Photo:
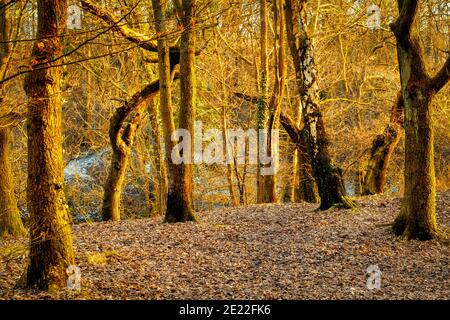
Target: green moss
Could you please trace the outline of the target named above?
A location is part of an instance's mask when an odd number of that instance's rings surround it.
[[[119,255],[115,250],[106,250],[108,251],[89,253],[91,252],[86,252],[87,261],[89,264],[94,265],[103,265],[108,263],[108,258],[116,256],[120,256]]]
[[[329,209],[337,208],[340,209],[348,209],[352,210],[352,211],[357,209],[357,205],[355,201],[353,200],[348,196],[342,196],[341,198],[341,202],[337,203],[334,203]]]
[[[22,245],[13,245],[9,246],[0,248],[0,257],[3,258],[11,259],[12,258],[16,258],[23,255],[28,255],[28,249],[26,246]]]

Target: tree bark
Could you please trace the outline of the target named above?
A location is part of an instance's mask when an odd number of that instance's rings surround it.
[[[344,185],[341,169],[332,163],[332,161],[329,150],[329,139],[326,133],[324,122],[319,104],[319,95],[313,45],[306,31],[303,14],[304,14],[304,1],[300,1],[297,7],[293,8],[291,0],[286,0],[286,21],[288,41],[296,72],[297,84],[303,107],[303,111],[304,127],[302,131],[303,140],[305,141],[305,147],[313,172],[318,188],[319,194],[321,199],[320,210],[325,210],[334,206],[348,208],[352,208],[356,205],[347,195]],[[298,19],[298,25],[294,24]]]
[[[103,220],[119,221],[121,216],[120,211],[121,194],[127,168],[129,161],[136,132],[140,124],[142,112],[159,90],[159,80],[156,80],[145,87],[140,91],[136,93],[127,101],[121,107],[117,108],[110,120],[109,134],[112,150],[112,156],[107,179],[104,188],[102,212]],[[128,123],[125,122],[128,118]]]
[[[268,92],[269,75],[268,64],[268,8],[267,0],[260,0],[260,33],[261,37],[260,44],[260,54],[261,66],[259,80],[259,95],[257,103],[257,123],[256,127],[257,131],[267,128]],[[263,203],[264,201],[265,188],[264,184],[265,180],[261,173],[263,166],[260,160],[259,151],[257,157],[258,157],[257,182],[257,203]],[[261,143],[265,144],[267,142],[258,140],[258,150],[261,150]]]
[[[431,103],[434,96],[450,79],[450,56],[437,74],[433,78],[427,74],[419,36],[419,24],[418,1],[408,0],[398,0],[399,18],[390,26],[397,40],[397,53],[399,65],[405,120],[405,168],[404,172],[405,178],[405,191],[400,214],[393,223],[393,231],[405,239],[413,239],[426,240],[438,238],[439,234],[436,219],[435,194],[435,182],[433,136]]]
[[[6,235],[19,236],[25,235],[26,231],[21,220],[14,193],[14,187],[13,178],[11,170],[11,161],[9,153],[12,127],[20,120],[19,115],[10,113],[0,118],[0,210],[0,238]],[[0,9],[0,80],[6,75],[8,60],[11,52],[10,33],[10,20],[8,12],[8,8],[5,7],[8,1],[4,0],[0,0],[0,5],[3,9]],[[3,84],[0,84],[0,113],[4,110],[3,105],[4,95]]]
[[[0,0],[0,5],[3,9],[0,9],[0,80],[3,80],[6,74],[7,68],[7,62],[9,57],[11,53],[11,42],[9,42],[10,38],[10,20],[8,12],[8,8],[5,5],[9,2],[6,0]],[[3,83],[0,83],[0,107],[4,99]]]
[[[284,187],[283,202],[295,202],[295,197],[296,187],[298,184],[298,156],[297,147],[294,145],[288,147],[288,157],[287,161],[291,166],[291,176],[287,178],[286,182]]]
[[[317,193],[314,176],[309,159],[306,154],[306,150],[302,149],[297,149],[298,157],[298,174],[298,187],[297,185],[294,197],[295,202],[300,202],[304,201],[310,203],[317,203],[319,200]]]
[[[19,114],[9,114],[0,118],[0,177],[1,175],[0,184],[0,237],[9,235],[12,236],[23,236],[27,234],[21,220],[14,192],[13,176],[11,170],[10,146],[11,132],[14,125],[16,125],[20,118]]]
[[[70,220],[63,190],[64,178],[63,174],[62,141],[62,132],[61,128],[62,108],[60,85],[62,67],[51,67],[48,62],[63,54],[60,35],[65,32],[67,12],[67,5],[65,0],[38,0],[38,27],[37,38],[32,53],[32,58],[35,63],[31,65],[32,71],[26,77],[24,81],[24,88],[28,98],[28,122],[27,126],[28,140],[28,169],[27,192],[27,205],[30,216],[30,241],[29,262],[25,278],[25,286],[46,290],[53,290],[66,286],[67,275],[66,271],[67,267],[74,264],[74,256],[70,226]]]
[[[279,158],[279,143],[272,138],[272,130],[278,130],[280,122],[280,114],[285,88],[286,67],[285,56],[285,41],[284,43],[285,27],[284,2],[283,0],[277,0],[274,5],[274,23],[276,31],[274,49],[275,53],[276,74],[274,88],[274,93],[271,100],[271,112],[269,120],[267,136],[267,153],[269,157],[272,157],[274,164],[272,165],[277,166],[278,161],[274,160]],[[277,193],[276,174],[278,168],[274,168],[273,174],[266,175],[264,181],[264,202],[269,203],[273,203],[278,201]]]
[[[376,136],[372,142],[372,145],[362,185],[362,195],[371,195],[385,192],[384,191],[389,161],[396,146],[401,138],[403,122],[403,100],[400,93],[397,98],[396,102],[392,108],[391,117],[391,121],[386,127],[383,134]]]
[[[155,198],[158,202],[156,206],[152,206],[153,208],[153,214],[157,214],[160,215],[165,210],[167,195],[167,176],[165,162],[165,156],[163,153],[163,149],[161,139],[161,134],[158,108],[153,99],[148,106],[148,110],[152,136],[154,141],[155,168],[156,172],[157,183],[155,185]],[[161,95],[161,89],[160,92]]]
[[[182,33],[180,41],[180,105],[179,128],[187,130],[191,135],[193,141],[195,110],[195,99],[196,95],[195,72],[195,12],[196,0],[183,0],[182,2],[176,1],[176,8],[181,21]],[[172,192],[169,190],[168,200],[165,221],[171,223],[176,222],[197,221],[194,212],[192,194],[193,193],[192,182],[193,143],[191,143],[191,150],[187,150],[190,163],[173,164],[174,182],[172,186]]]

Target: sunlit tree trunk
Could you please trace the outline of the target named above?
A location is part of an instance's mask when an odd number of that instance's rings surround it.
[[[0,200],[0,237],[8,235],[15,236],[21,236],[26,235],[26,231],[22,223],[17,205],[16,199],[14,193],[14,189],[13,176],[11,170],[11,164],[12,160],[10,156],[10,152],[11,132],[13,127],[20,120],[20,116],[17,114],[9,114],[0,118]]]
[[[269,81],[268,77],[269,73],[268,64],[268,7],[267,0],[260,0],[260,34],[261,38],[260,43],[260,57],[261,63],[259,79],[259,93],[257,105],[257,131],[267,128],[268,85]],[[265,187],[264,186],[264,178],[261,174],[263,167],[259,157],[259,151],[258,153],[257,185],[257,202],[260,203],[264,202]],[[266,144],[259,139],[258,139],[258,150],[261,150],[261,143]]]
[[[149,119],[151,130],[151,135],[154,142],[155,169],[157,178],[157,182],[154,189],[155,199],[157,203],[153,207],[152,214],[162,214],[165,210],[167,195],[167,176],[165,162],[165,157],[162,146],[160,125],[158,108],[153,99],[148,106]]]
[[[179,128],[187,130],[191,135],[193,143],[194,135],[195,103],[196,92],[195,73],[195,16],[196,0],[182,0],[181,3],[177,0],[175,3],[181,22],[182,32],[180,42],[180,105]],[[196,221],[193,206],[192,192],[193,194],[192,178],[193,144],[192,142],[190,150],[182,150],[189,153],[186,158],[189,158],[191,163],[174,164],[174,179],[173,192],[169,194],[165,222],[177,222]]]
[[[12,128],[20,119],[19,115],[11,113],[0,117],[0,208],[0,237],[6,235],[18,236],[25,235],[26,231],[21,221],[14,193],[14,187],[13,178],[11,170],[10,145]],[[4,7],[8,1],[2,0],[0,2],[0,29],[0,79],[2,79],[6,73],[7,67],[7,62],[11,53],[10,33],[10,18],[8,12],[8,8]],[[0,83],[0,114],[3,114],[4,110],[3,102],[4,96],[3,85]]]
[[[177,186],[178,182],[177,167],[172,161],[171,156],[171,152],[174,148],[176,144],[170,137],[175,130],[175,125],[173,112],[171,86],[171,70],[174,66],[170,58],[170,50],[167,41],[164,37],[160,37],[157,42],[158,48],[158,63],[161,89],[160,94],[160,111],[164,133],[165,155],[167,166],[167,194],[165,218],[175,215],[178,207],[179,196],[177,194]],[[164,34],[166,30],[165,12],[167,8],[167,0],[152,0],[153,10],[155,18],[155,28],[157,33]]]
[[[67,12],[67,5],[65,0],[38,0],[38,24],[37,39],[32,50],[32,58],[35,63],[31,66],[32,70],[26,77],[24,83],[24,88],[28,98],[28,120],[27,124],[28,146],[27,206],[30,216],[30,239],[29,262],[25,279],[26,286],[46,290],[52,290],[66,286],[67,275],[66,268],[74,263],[74,256],[70,226],[70,220],[63,190],[63,183],[62,132],[61,128],[62,106],[60,86],[61,76],[61,67],[50,67],[50,62],[63,53],[60,35],[65,32]]]
[[[264,183],[264,202],[278,202],[277,192],[276,173],[278,169],[274,163],[276,163],[275,159],[279,157],[279,142],[272,138],[271,130],[278,130],[280,122],[279,118],[285,90],[286,65],[285,58],[285,44],[284,37],[285,33],[284,4],[284,0],[277,0],[274,5],[274,22],[276,33],[274,49],[275,55],[276,72],[274,93],[271,100],[271,112],[268,125],[267,142],[267,155],[273,159],[274,172],[265,176]]]
[[[419,36],[419,22],[418,1],[406,0],[398,0],[399,16],[395,23],[390,26],[397,40],[397,51],[404,108],[405,146],[405,191],[400,214],[395,221],[393,226],[394,232],[406,239],[416,239],[425,240],[437,238],[439,234],[436,219],[435,194],[435,180],[432,117],[431,103],[434,96],[450,79],[450,55],[442,68],[434,77],[430,77],[427,73]]]
[[[303,107],[303,111],[304,127],[302,131],[306,151],[309,158],[318,189],[321,200],[320,209],[325,210],[333,206],[351,208],[355,206],[354,202],[347,196],[342,175],[342,170],[331,162],[332,161],[329,150],[329,139],[326,133],[324,122],[320,108],[319,101],[319,95],[313,45],[306,31],[303,14],[304,14],[303,1],[299,1],[298,6],[293,8],[291,0],[286,0],[286,18],[287,34],[289,45],[295,68],[297,80],[297,84]]]
[[[298,184],[298,156],[297,147],[294,145],[288,147],[288,156],[287,161],[290,166],[289,170],[292,174],[287,179],[285,184],[283,198],[283,202],[295,202],[295,195],[296,187]]]

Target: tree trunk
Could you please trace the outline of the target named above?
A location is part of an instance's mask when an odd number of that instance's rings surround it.
[[[7,235],[18,236],[26,235],[26,231],[21,220],[14,193],[14,187],[13,178],[11,170],[11,161],[9,153],[12,127],[20,120],[18,114],[9,114],[0,118],[0,209],[0,237]],[[6,74],[8,61],[11,52],[10,33],[10,22],[8,12],[8,8],[5,7],[8,1],[4,0],[0,0],[0,6],[3,7],[0,11],[0,79],[3,79]],[[3,98],[4,94],[3,85],[0,83],[0,113],[3,113]]]
[[[376,136],[372,143],[372,147],[370,151],[370,155],[367,164],[366,172],[363,179],[362,192],[363,195],[372,195],[384,192],[387,170],[390,158],[395,148],[401,137],[402,132],[401,127],[403,124],[403,100],[401,94],[398,94],[397,100],[392,109],[391,117],[391,121],[386,127],[383,134]]]
[[[239,200],[236,194],[233,182],[233,163],[227,161],[227,178],[230,197],[231,202],[232,206],[239,206]],[[222,131],[223,139],[225,143],[223,145],[223,149],[224,159],[228,159],[227,144],[228,139],[227,120],[226,106],[224,105],[222,108]],[[225,88],[223,81],[222,82],[222,92],[224,92]],[[225,100],[225,97],[222,98]]]
[[[177,192],[176,187],[177,182],[176,179],[176,168],[171,159],[171,151],[175,146],[174,140],[172,142],[171,135],[175,130],[175,126],[172,103],[171,82],[171,69],[174,65],[171,65],[169,48],[164,37],[158,39],[157,43],[158,47],[158,59],[160,86],[160,110],[164,132],[165,154],[167,165],[167,177],[168,183],[167,188],[166,217],[176,214],[170,210],[177,210],[177,203],[173,203],[178,201],[176,193]],[[167,31],[165,24],[165,11],[167,8],[167,1],[156,0],[152,0],[153,9],[155,18],[155,28],[157,33],[163,34]]]
[[[190,134],[193,142],[195,111],[195,98],[196,94],[195,73],[195,14],[196,0],[183,0],[182,3],[176,2],[177,10],[180,17],[183,30],[180,41],[180,107],[179,128],[187,130]],[[173,173],[174,184],[172,186],[172,193],[169,189],[168,201],[165,221],[171,223],[176,222],[197,221],[193,211],[192,186],[192,177],[193,143],[191,143],[191,149],[187,150],[188,154],[189,163],[174,164]]]
[[[259,87],[259,95],[257,105],[257,132],[262,129],[265,129],[267,125],[267,107],[268,103],[267,99],[268,91],[268,85],[269,81],[268,76],[269,75],[268,68],[268,7],[267,0],[260,0],[260,36],[261,34],[260,51],[261,67],[259,79],[260,80]],[[260,160],[259,151],[257,157],[258,157],[257,182],[257,203],[263,203],[264,201],[265,188],[264,184],[265,180],[261,173],[263,166]],[[260,144],[266,145],[267,142],[258,140],[258,150],[262,150]]]
[[[229,106],[230,102],[229,92],[228,91],[225,82],[225,76],[223,73],[223,65],[221,57],[216,48],[216,52],[220,70],[222,75],[220,83],[221,87],[221,99],[222,103],[221,110],[221,125],[223,141],[223,154],[225,161],[226,159],[227,173],[226,171],[227,177],[228,187],[230,198],[230,202],[232,206],[238,206],[240,202],[235,190],[235,187],[233,181],[233,174],[234,168],[233,168],[236,164],[235,158],[233,158],[233,162],[228,161],[229,157],[227,143],[229,139],[228,137],[227,108]],[[239,190],[239,179],[237,179],[238,185]],[[235,80],[235,85],[237,85]],[[239,64],[236,65],[239,66]]]
[[[292,162],[292,178],[287,181],[285,188],[285,194],[283,200],[285,202],[300,202],[317,203],[318,199],[316,190],[315,186],[315,182],[309,162],[303,155],[301,150],[297,147],[295,147],[295,151],[293,151]]]
[[[284,190],[283,198],[283,202],[294,202],[295,198],[296,186],[298,186],[298,156],[297,147],[294,145],[288,147],[288,157],[287,162],[291,164],[291,176],[287,178]]]
[[[10,38],[10,19],[7,6],[8,0],[0,0],[0,7],[3,9],[0,9],[0,80],[3,80],[6,75],[8,62],[9,57],[11,53],[11,42],[9,42]],[[3,83],[0,83],[0,108],[4,99]]]
[[[21,236],[26,235],[26,231],[22,223],[17,205],[16,199],[14,193],[14,187],[13,178],[11,170],[11,160],[9,152],[12,128],[14,124],[4,122],[10,122],[3,116],[0,120],[0,177],[1,175],[0,184],[0,238],[7,235],[16,236]],[[14,121],[18,119],[14,116]]]
[[[104,192],[102,210],[103,221],[113,220],[114,221],[119,221],[121,217],[120,211],[121,195],[126,170],[129,161],[130,151],[128,148],[119,148],[116,142],[112,140],[110,135],[110,139],[112,147],[112,156],[107,178],[104,188]],[[109,125],[113,126],[113,120]]]
[[[121,194],[126,171],[131,153],[131,149],[133,144],[136,132],[140,124],[141,118],[141,114],[150,101],[159,91],[159,79],[145,86],[141,91],[134,94],[129,101],[126,101],[123,106],[117,108],[110,120],[109,134],[112,150],[112,156],[107,179],[104,187],[104,191],[102,211],[103,220],[119,221],[121,216],[120,211]]]
[[[148,108],[151,130],[154,141],[155,166],[157,182],[155,185],[155,198],[158,202],[156,206],[154,206],[153,214],[161,214],[164,212],[166,203],[167,195],[167,177],[163,151],[161,139],[161,133],[158,112],[158,108],[152,99],[150,103]]]
[[[400,213],[393,225],[394,232],[406,239],[414,239],[425,240],[438,238],[439,234],[436,219],[435,196],[435,182],[434,159],[432,117],[431,103],[434,96],[450,79],[450,56],[437,74],[432,78],[427,74],[419,36],[419,25],[418,2],[410,0],[400,0],[398,4],[399,10],[399,18],[390,26],[397,40],[397,51],[404,108],[405,122],[405,192]]]
[[[36,63],[32,65],[33,70],[25,77],[24,88],[28,98],[28,121],[27,125],[28,141],[28,162],[27,205],[30,216],[30,241],[29,262],[26,274],[26,286],[46,290],[52,290],[65,287],[67,278],[66,268],[74,263],[74,256],[70,226],[70,221],[63,189],[64,176],[63,171],[61,118],[62,112],[60,84],[62,67],[50,67],[50,62],[63,53],[60,35],[65,32],[67,12],[67,5],[65,0],[38,0],[38,39],[33,47],[32,58]]]
[[[347,195],[344,185],[341,169],[332,163],[331,157],[329,151],[329,142],[319,104],[319,95],[313,45],[307,33],[302,15],[304,10],[303,6],[304,2],[300,1],[294,12],[291,0],[286,0],[286,17],[287,35],[291,53],[296,71],[297,83],[303,107],[304,128],[302,131],[302,136],[305,143],[305,148],[311,164],[321,200],[320,209],[325,210],[333,206],[348,208],[352,208],[356,205]],[[296,11],[296,17],[292,14]],[[298,19],[298,25],[294,24]]]
[[[285,88],[286,67],[285,58],[285,46],[284,37],[285,33],[284,4],[284,0],[277,0],[274,5],[274,23],[276,32],[274,48],[275,53],[276,72],[274,93],[271,100],[271,113],[269,121],[267,136],[267,155],[272,158],[272,166],[274,166],[274,173],[265,176],[264,187],[264,202],[269,202],[273,203],[278,201],[277,192],[276,176],[279,154],[279,144],[277,140],[272,138],[272,130],[278,130],[280,121],[279,119]]]

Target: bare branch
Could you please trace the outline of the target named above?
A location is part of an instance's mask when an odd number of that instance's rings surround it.
[[[118,32],[124,37],[131,42],[136,43],[140,47],[148,51],[157,52],[157,41],[147,36],[137,32],[126,26],[122,24],[118,24],[117,21],[120,20],[107,10],[89,0],[82,0],[81,3],[83,9],[97,17],[101,19],[106,23],[111,26],[112,26],[112,30]],[[178,50],[178,47],[171,47],[171,50]]]
[[[449,82],[450,78],[450,55],[449,55],[444,65],[443,66],[435,76],[431,79],[430,80],[430,89],[437,93],[438,92]]]

